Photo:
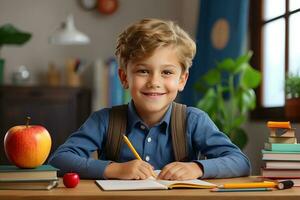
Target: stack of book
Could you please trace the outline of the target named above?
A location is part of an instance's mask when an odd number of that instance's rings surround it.
[[[53,167],[50,165],[43,165],[33,169],[21,169],[15,166],[11,165],[0,165],[0,190],[11,189],[15,190],[18,189],[42,190],[49,190],[56,187],[58,184],[57,169]]]
[[[290,122],[275,122],[271,121],[267,123],[269,130],[269,134],[268,141],[266,142],[262,151],[262,160],[264,161],[264,165],[261,170],[262,177],[280,180],[291,179],[293,180],[295,186],[300,186],[300,145],[297,141],[295,133],[295,129],[292,128]]]

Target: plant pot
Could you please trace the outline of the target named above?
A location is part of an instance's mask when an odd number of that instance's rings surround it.
[[[4,59],[1,59],[0,57],[0,85],[2,85],[4,81]]]
[[[296,121],[299,122],[300,120],[300,98],[289,98],[291,99],[286,99],[285,108],[285,115],[288,120]]]

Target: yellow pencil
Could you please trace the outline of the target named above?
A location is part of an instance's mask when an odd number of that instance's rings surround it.
[[[123,133],[123,137],[124,141],[127,145],[134,155],[138,160],[143,160],[141,158],[131,143],[127,137],[127,135],[126,137]]]
[[[124,141],[127,145],[134,155],[138,160],[142,160],[142,159],[137,152],[133,146],[130,141],[127,137],[127,136],[123,134],[123,139]],[[156,176],[152,170],[152,175],[155,179],[156,177]]]
[[[221,185],[218,186],[218,188],[234,189],[235,188],[269,188],[276,187],[277,185],[277,183],[273,182],[266,181],[262,182],[256,182],[240,183],[228,183]]]

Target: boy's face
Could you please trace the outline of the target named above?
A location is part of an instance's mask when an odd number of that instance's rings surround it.
[[[125,72],[123,69],[119,69],[119,76],[123,86],[129,89],[132,98],[139,114],[146,116],[149,114],[154,114],[162,117],[166,111],[170,103],[176,98],[178,91],[182,91],[186,83],[188,77],[188,73],[183,71],[179,62],[176,50],[170,47],[162,47],[155,50],[152,56],[141,61],[135,62],[129,62]]]

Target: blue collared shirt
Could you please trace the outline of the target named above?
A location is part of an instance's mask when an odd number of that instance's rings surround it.
[[[224,178],[231,177],[246,176],[250,174],[250,164],[247,158],[228,138],[224,133],[220,132],[205,112],[193,107],[187,107],[187,135],[189,155],[189,159],[202,165],[204,173],[202,178]],[[81,178],[102,179],[104,170],[111,161],[107,160],[104,150],[106,141],[109,117],[109,109],[106,108],[93,113],[79,129],[68,137],[65,143],[56,150],[49,160],[50,164],[60,169],[59,175],[72,171],[78,173]],[[171,104],[162,120],[157,124],[152,127],[148,127],[139,117],[135,110],[133,102],[130,102],[128,108],[127,136],[143,160],[147,161],[156,169],[161,169],[167,164],[175,161],[173,151],[170,129],[170,122],[172,105]],[[126,145],[122,145],[120,152],[120,162],[125,162],[135,159],[135,157]],[[99,160],[92,158],[91,153],[100,150],[102,153]]]

